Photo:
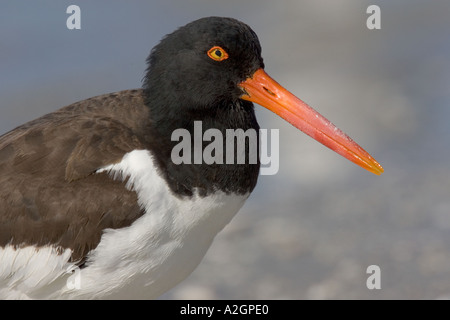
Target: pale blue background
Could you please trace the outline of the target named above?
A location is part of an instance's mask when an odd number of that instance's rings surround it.
[[[268,73],[344,130],[376,158],[387,170],[380,178],[368,173],[325,148],[259,106],[257,113],[262,128],[280,128],[280,172],[274,176],[262,176],[252,196],[230,225],[220,234],[198,269],[183,283],[162,298],[279,299],[339,299],[450,298],[450,85],[450,1],[335,1],[331,0],[229,1],[204,0],[118,1],[9,1],[0,3],[0,133],[73,102],[104,93],[140,87],[148,53],[163,35],[192,20],[211,15],[235,17],[249,24],[259,34]],[[370,291],[366,287],[366,267],[375,263],[381,267],[381,290]],[[381,30],[367,30],[365,10],[371,3],[381,6]],[[72,4],[81,6],[81,30],[71,31],[66,28],[66,8]]]

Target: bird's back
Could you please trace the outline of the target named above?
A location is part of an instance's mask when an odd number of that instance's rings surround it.
[[[103,231],[108,228],[116,229],[126,227],[143,214],[135,193],[126,188],[123,181],[111,179],[107,173],[95,174],[95,171],[104,166],[119,162],[125,153],[135,149],[142,149],[144,144],[133,130],[131,124],[137,125],[146,117],[146,108],[143,102],[141,90],[128,90],[100,96],[76,103],[27,123],[7,133],[0,137],[0,287],[6,287],[17,277],[28,277],[18,274],[27,268],[19,262],[28,260],[26,250],[19,254],[20,250],[28,247],[57,252],[67,261],[82,265],[87,254],[98,245]],[[39,268],[49,268],[44,265],[34,265],[33,270],[40,273]],[[10,258],[16,260],[15,265],[7,266]]]

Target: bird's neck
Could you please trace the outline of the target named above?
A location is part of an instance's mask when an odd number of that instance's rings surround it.
[[[149,90],[144,90],[146,105],[150,108],[149,149],[153,152],[157,163],[174,193],[181,196],[192,196],[197,191],[202,197],[218,190],[228,193],[246,194],[251,192],[255,186],[259,172],[260,165],[258,153],[259,145],[259,126],[256,120],[252,103],[243,100],[229,101],[225,99],[219,100],[212,106],[188,106],[185,101],[174,101],[166,97],[161,97],[156,93]],[[239,133],[246,133],[242,150],[238,150]],[[237,133],[233,147],[229,146],[232,139],[227,142],[227,135]],[[240,152],[245,154],[244,164],[238,157]],[[222,152],[222,164],[218,159],[216,152]],[[190,160],[186,161],[185,152],[190,151]],[[216,139],[222,137],[221,149]],[[206,159],[210,155],[214,156],[212,164],[210,158]],[[204,132],[212,133],[212,138]],[[252,142],[250,137],[257,137]],[[184,148],[190,145],[190,150]]]

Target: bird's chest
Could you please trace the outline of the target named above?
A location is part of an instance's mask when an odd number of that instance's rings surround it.
[[[101,171],[109,171],[116,178],[128,179],[127,187],[136,192],[141,206],[145,209],[145,214],[128,227],[116,230],[110,229],[105,231],[97,248],[89,254],[87,266],[81,273],[81,288],[78,294],[83,295],[83,290],[87,293],[95,288],[102,295],[111,295],[111,297],[130,297],[130,294],[154,298],[181,281],[191,273],[200,262],[216,235],[232,218],[247,199],[248,195],[227,194],[219,191],[204,197],[196,195],[189,197],[178,197],[171,193],[167,185],[153,165],[149,151],[139,150],[127,154],[120,163],[106,167]],[[129,293],[127,287],[134,288]],[[102,290],[102,283],[107,284]]]

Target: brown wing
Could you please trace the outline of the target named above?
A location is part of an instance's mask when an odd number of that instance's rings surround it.
[[[101,96],[77,103],[28,123],[0,137],[0,247],[9,244],[19,246],[31,244],[41,246],[50,244],[75,250],[71,260],[80,260],[91,250],[96,247],[105,228],[121,228],[129,225],[144,213],[138,204],[135,192],[126,189],[124,182],[112,180],[106,173],[96,174],[96,170],[107,165],[119,162],[124,154],[135,149],[143,149],[144,145],[130,125],[134,122],[138,127],[148,115],[139,90],[134,90]]]

